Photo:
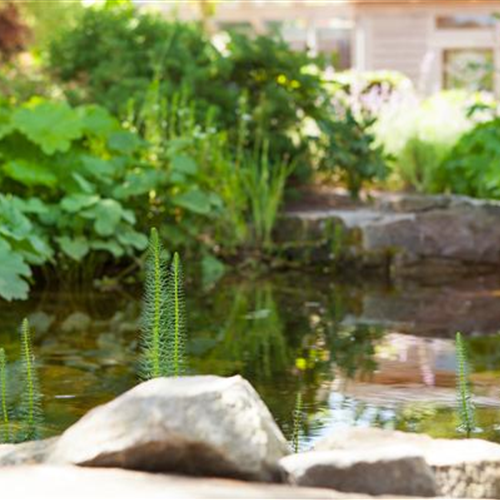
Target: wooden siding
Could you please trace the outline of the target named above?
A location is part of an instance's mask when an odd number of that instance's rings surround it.
[[[411,78],[414,82],[418,83],[422,73],[426,55],[428,51],[429,30],[431,19],[427,14],[411,14],[405,15],[373,16],[365,20],[366,33],[365,38],[365,69],[374,70],[382,70],[389,69],[399,71]]]

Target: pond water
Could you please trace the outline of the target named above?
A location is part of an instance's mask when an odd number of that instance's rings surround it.
[[[467,338],[470,351],[479,436],[500,442],[500,282],[494,278],[463,281],[452,286],[428,287],[367,282],[339,282],[327,274],[312,274],[293,272],[254,280],[230,275],[208,289],[193,283],[187,285],[190,370],[194,373],[240,374],[248,379],[263,397],[287,437],[292,437],[297,394],[301,392],[303,401],[300,423],[300,449],[306,449],[320,437],[349,425],[374,426],[427,432],[435,436],[458,436],[453,409],[456,401],[454,335],[460,329]],[[138,324],[141,290],[73,293],[47,291],[34,294],[27,303],[0,303],[0,346],[5,346],[11,365],[12,394],[17,392],[18,326],[24,316],[28,317],[32,325],[45,411],[44,436],[59,433],[91,408],[130,388],[137,382]]]

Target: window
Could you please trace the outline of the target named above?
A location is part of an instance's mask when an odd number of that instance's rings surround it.
[[[482,90],[493,91],[493,50],[489,49],[449,49],[444,51],[444,59],[443,63],[444,77],[444,89],[460,88],[475,91]]]
[[[442,29],[474,29],[489,28],[495,25],[496,19],[493,15],[454,15],[450,16],[437,16],[437,28]]]

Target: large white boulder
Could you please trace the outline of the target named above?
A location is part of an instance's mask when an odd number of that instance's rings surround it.
[[[283,479],[278,461],[289,452],[288,444],[265,405],[250,384],[239,376],[228,378],[212,376],[193,376],[195,377],[161,378],[142,383],[111,402],[95,408],[61,435],[47,458],[48,463],[121,468],[159,472],[176,472],[189,475],[218,476],[264,481],[279,481]]]

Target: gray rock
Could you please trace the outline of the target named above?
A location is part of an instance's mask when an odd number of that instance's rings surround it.
[[[300,486],[330,488],[340,491],[361,493],[373,495],[397,495],[431,497],[437,495],[437,488],[433,472],[425,461],[418,449],[401,446],[392,446],[372,450],[354,451],[345,450],[327,451],[316,451],[288,456],[284,458],[280,462],[295,483]]]
[[[337,450],[348,450],[353,453],[357,452],[362,456],[370,450],[380,449],[400,445],[409,446],[420,453],[432,469],[434,473],[439,494],[448,498],[483,498],[500,499],[500,445],[478,439],[434,439],[426,435],[376,429],[353,428],[332,435],[320,441],[315,447],[316,451]]]
[[[136,500],[141,499],[156,500],[179,499],[300,499],[361,499],[370,497],[363,495],[351,495],[323,489],[297,488],[287,486],[245,482],[234,480],[206,478],[193,478],[114,469],[87,468],[67,466],[46,466],[7,467],[0,469],[0,482],[2,490],[2,497],[11,500],[41,499],[60,500],[100,499],[113,500]]]
[[[0,466],[26,465],[33,464],[39,464],[44,462],[56,443],[57,438],[46,439],[46,440],[26,442],[27,443],[13,444],[6,444],[0,445]]]
[[[141,384],[114,400],[91,411],[60,436],[48,458],[50,463],[122,468],[151,471],[174,472],[193,475],[220,476],[265,481],[279,481],[283,479],[278,460],[289,452],[288,445],[267,408],[250,384],[239,376],[228,378],[212,376],[158,378]]]

